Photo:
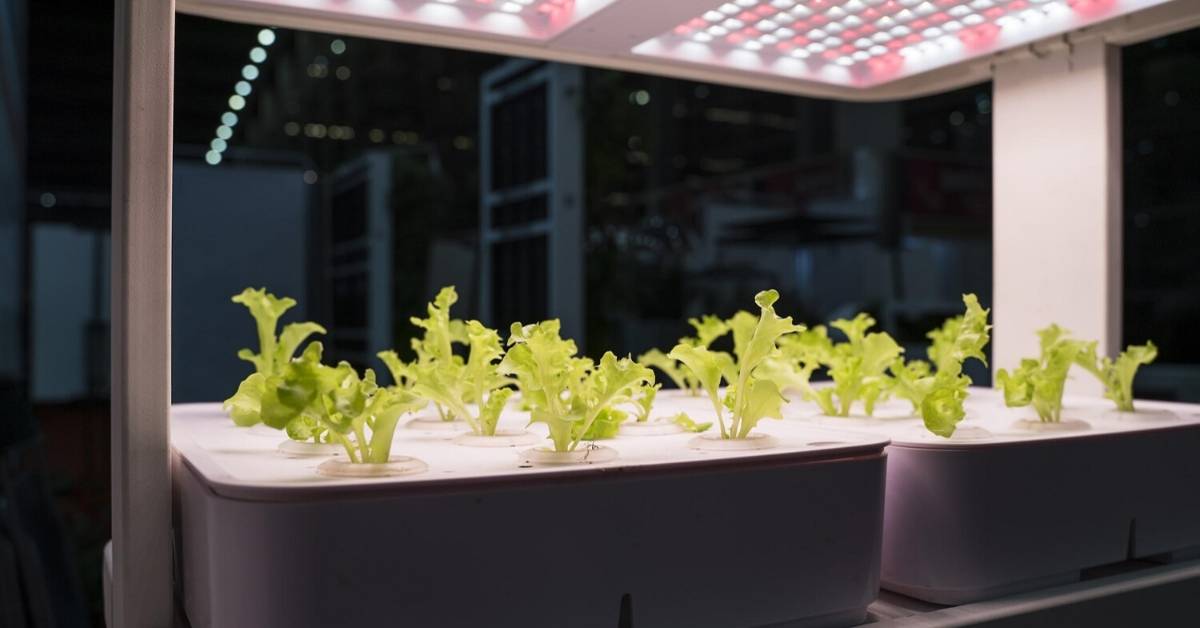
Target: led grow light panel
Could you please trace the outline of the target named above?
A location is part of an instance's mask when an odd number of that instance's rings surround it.
[[[1165,2],[1161,0],[732,0],[719,4],[632,49],[637,54],[856,87],[870,87],[1068,31]]]
[[[351,22],[385,26],[428,27],[523,39],[546,40],[615,0],[206,0],[205,4],[215,7],[225,5],[253,8],[260,11],[304,16],[328,23]]]

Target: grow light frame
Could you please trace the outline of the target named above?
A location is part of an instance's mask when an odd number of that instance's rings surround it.
[[[994,78],[994,308],[996,325],[993,361],[1004,366],[1036,348],[1032,330],[1052,318],[1086,337],[1101,338],[1101,352],[1115,348],[1120,336],[1121,206],[1119,58],[1113,47],[1200,25],[1200,0],[1175,0],[1073,32],[866,89],[856,89],[655,58],[615,54],[596,33],[624,32],[642,23],[633,8],[646,0],[619,0],[586,18],[589,26],[563,31],[575,47],[561,50],[540,41],[375,21],[251,0],[116,0],[114,61],[112,351],[112,506],[113,552],[111,606],[114,627],[146,628],[172,625],[175,612],[172,561],[172,495],[168,426],[170,400],[172,127],[175,10],[203,16],[581,64],[803,95],[867,101],[913,97]],[[674,25],[711,7],[711,0],[673,0],[667,8]],[[1066,129],[1068,142],[1039,143],[1032,158],[1027,143],[1049,131]],[[663,32],[659,30],[627,44],[631,46]]]

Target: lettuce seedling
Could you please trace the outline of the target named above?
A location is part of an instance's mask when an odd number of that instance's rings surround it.
[[[529,325],[513,324],[508,342],[509,349],[499,365],[500,372],[517,378],[523,395],[531,406],[530,423],[546,423],[556,452],[574,451],[581,441],[600,436],[592,427],[599,420],[601,432],[607,426],[618,426],[623,417],[612,411],[612,406],[628,401],[637,387],[654,381],[653,371],[627,358],[618,359],[610,352],[606,352],[597,365],[589,360],[575,357],[577,350],[574,341],[560,337],[560,324],[557,319]]]
[[[672,418],[672,422],[687,432],[700,433],[705,431],[712,427],[712,422],[699,423],[695,421],[686,413],[680,412]]]
[[[677,344],[668,355],[684,364],[696,379],[712,401],[723,439],[745,439],[761,419],[768,417],[782,419],[781,406],[785,401],[775,381],[756,372],[762,363],[777,352],[777,342],[781,336],[802,330],[803,326],[793,325],[791,317],[779,318],[773,307],[779,296],[776,290],[758,292],[754,299],[761,311],[752,328],[745,326],[746,317],[737,315],[730,320],[735,336],[735,352],[738,357],[736,365],[732,356],[725,352],[712,350],[705,346],[682,343]],[[729,384],[723,398],[720,393],[722,378]],[[730,415],[728,424],[725,419],[726,409]]]
[[[263,289],[248,288],[231,298],[233,302],[244,305],[255,320],[259,344],[259,352],[255,353],[246,347],[238,351],[237,356],[253,364],[256,371],[241,382],[237,392],[224,402],[223,407],[238,426],[251,426],[261,421],[261,400],[266,391],[269,379],[280,375],[292,359],[300,344],[314,333],[327,333],[321,325],[311,322],[290,323],[284,327],[282,333],[276,336],[279,318],[288,310],[296,305],[296,301],[288,297],[279,298]]]
[[[460,380],[466,367],[462,357],[454,353],[453,344],[469,344],[467,326],[463,321],[450,318],[450,308],[459,300],[454,286],[446,286],[441,289],[427,308],[427,318],[411,317],[410,322],[424,331],[422,337],[412,339],[411,345],[416,357],[414,361],[406,364],[393,351],[377,354],[389,369],[397,386],[410,388],[422,380],[444,383]],[[462,405],[463,399],[453,406],[438,398],[432,402],[444,421],[452,421],[461,416],[453,407]]]
[[[465,324],[469,353],[465,365],[461,368],[448,369],[436,363],[416,364],[411,367],[413,378],[412,391],[417,395],[449,409],[451,415],[461,417],[467,422],[474,433],[489,436],[495,435],[500,415],[513,391],[507,386],[512,382],[499,371],[498,364],[503,352],[499,333],[472,319]],[[478,412],[472,412],[470,403]]]
[[[1113,360],[1107,356],[1097,357],[1097,342],[1089,342],[1075,362],[1101,381],[1105,388],[1104,396],[1113,401],[1120,412],[1135,412],[1132,384],[1138,369],[1141,365],[1153,363],[1157,356],[1157,348],[1151,341],[1143,345],[1130,345]]]
[[[683,368],[678,361],[670,358],[657,349],[651,349],[637,358],[638,363],[662,371],[680,390],[687,390],[690,395],[698,395],[701,386],[687,369]],[[696,336],[679,338],[678,343],[708,348],[716,340],[729,332],[727,322],[714,315],[705,315],[700,318],[689,318],[688,322],[696,331]]]
[[[686,342],[690,340],[689,344],[705,348],[710,348],[713,342],[727,334],[731,330],[730,321],[725,321],[714,315],[704,315],[700,318],[689,318],[688,323],[696,330],[696,337],[689,339],[681,339],[680,342]]]
[[[891,382],[886,372],[891,364],[899,357],[903,350],[886,332],[867,332],[875,323],[875,319],[864,313],[860,313],[853,319],[840,319],[832,322],[831,326],[841,331],[846,337],[846,341],[833,345],[824,359],[834,385],[809,391],[806,397],[817,402],[823,413],[829,416],[848,416],[854,403],[858,401],[862,403],[865,415],[872,416],[876,403],[888,394]]]
[[[418,410],[426,405],[426,401],[406,389],[377,387],[374,371],[367,369],[362,377],[345,361],[332,368],[321,363],[322,346],[316,342],[309,345],[301,356],[289,364],[263,399],[262,416],[265,424],[285,430],[292,440],[311,440],[341,444],[352,463],[387,463],[395,430],[399,419],[403,414]]]
[[[816,393],[810,384],[812,374],[828,361],[833,352],[833,342],[828,338],[825,326],[818,326],[781,337],[778,342],[779,350],[760,365],[758,373],[773,380],[784,394],[790,390],[800,391],[802,399],[814,400]]]
[[[390,374],[396,387],[408,389],[412,387],[415,382],[414,364],[405,362],[401,359],[396,351],[392,350],[386,350],[376,353],[377,357],[382,361]]]
[[[678,389],[694,392],[697,386],[687,371],[681,367],[677,361],[670,358],[659,349],[652,349],[638,356],[636,361],[641,365],[659,370],[671,380]]]
[[[1065,330],[1055,324],[1038,331],[1041,353],[1038,359],[1027,358],[1021,360],[1019,367],[1010,373],[1003,368],[997,372],[997,382],[1003,391],[1006,405],[1010,407],[1020,407],[1032,405],[1042,422],[1058,423],[1061,419],[1062,399],[1069,370],[1087,350],[1087,343],[1070,338]]]
[[[932,433],[948,438],[955,432],[958,423],[965,417],[964,403],[973,380],[962,372],[963,363],[968,359],[976,359],[986,364],[986,357],[983,351],[990,339],[987,319],[989,310],[982,308],[975,294],[967,294],[962,296],[966,313],[949,319],[939,328],[926,335],[932,342],[926,353],[934,365],[922,360],[912,360],[906,364],[903,359],[897,358],[890,367],[892,372],[891,393],[913,403],[914,413],[920,413],[927,429]]]
[[[651,383],[640,385],[635,391],[633,402],[636,422],[643,423],[649,422],[654,402],[661,384]]]
[[[619,434],[621,424],[627,420],[629,416],[627,412],[614,408],[609,407],[601,410],[588,428],[580,433],[577,440],[586,441],[602,440],[614,438]],[[582,423],[576,423],[573,428],[577,431],[582,428]]]

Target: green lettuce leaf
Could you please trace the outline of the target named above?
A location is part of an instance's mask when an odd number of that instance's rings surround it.
[[[1070,367],[1089,354],[1094,354],[1094,345],[1071,338],[1069,332],[1055,324],[1048,327],[1038,331],[1041,353],[1038,359],[1023,359],[1017,369],[1011,373],[1001,368],[997,374],[997,381],[1004,393],[1006,404],[1011,407],[1031,405],[1042,422],[1061,422],[1062,399]]]
[[[696,423],[690,416],[683,412],[680,412],[672,418],[672,422],[688,432],[699,433],[703,432],[712,427],[712,422]]]
[[[1105,388],[1104,396],[1114,402],[1120,412],[1134,412],[1133,384],[1138,368],[1142,365],[1153,363],[1157,356],[1157,347],[1151,342],[1141,345],[1129,345],[1126,350],[1120,353],[1115,361],[1106,356],[1100,358],[1097,354],[1097,342],[1086,343],[1084,350],[1077,359],[1077,363],[1101,381]]]
[[[249,427],[261,421],[262,400],[266,390],[267,379],[263,374],[255,372],[241,382],[235,394],[223,402],[223,410],[230,414],[235,424],[244,427]]]
[[[700,384],[712,401],[722,438],[746,438],[763,417],[779,418],[781,405],[785,400],[776,381],[787,381],[796,375],[775,361],[781,354],[779,343],[781,338],[804,330],[803,326],[793,325],[791,317],[779,317],[773,308],[780,295],[774,289],[758,292],[754,300],[761,310],[758,318],[741,311],[726,322],[734,336],[736,363],[729,354],[682,342],[676,345],[668,355],[682,364]],[[722,379],[729,384],[724,399],[720,393]],[[725,410],[729,410],[730,422],[725,421]]]
[[[637,357],[638,363],[658,370],[668,377],[678,389],[687,390],[693,390],[698,384],[691,380],[685,369],[681,368],[677,361],[669,357],[658,349],[652,349]]]
[[[698,345],[706,348],[710,347],[714,341],[728,333],[730,329],[726,322],[714,315],[704,315],[700,319],[692,318],[688,319],[688,323],[696,330],[696,340]]]

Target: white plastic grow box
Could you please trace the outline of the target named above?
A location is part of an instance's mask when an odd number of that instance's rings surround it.
[[[848,81],[796,72],[791,60],[772,68],[742,41],[707,46],[703,55],[692,56],[670,40],[726,3],[704,0],[582,0],[558,2],[500,3],[498,11],[463,0],[436,3],[411,0],[117,0],[114,81],[112,349],[113,568],[111,610],[116,627],[169,626],[173,615],[170,426],[171,167],[174,24],[175,9],[207,16],[595,65],[794,93],[857,100],[899,99],[990,79],[994,88],[994,308],[997,327],[993,362],[1009,364],[1032,350],[1033,330],[1052,318],[1085,337],[1099,338],[1105,353],[1118,346],[1120,323],[1120,151],[1119,62],[1114,47],[1200,24],[1198,0],[1091,2],[1068,17],[1050,19],[1020,15],[1033,6],[986,14],[992,7],[969,7],[985,21],[998,27],[995,39],[973,52],[948,50],[931,31],[912,43],[927,60],[890,66],[872,80]],[[821,8],[825,17],[856,29],[845,18],[858,8],[847,2]],[[812,67],[852,68],[863,61],[858,45],[847,63],[839,57],[814,61]],[[754,24],[757,43],[784,26],[774,17],[775,26]],[[920,47],[930,42],[946,51],[929,54]],[[805,0],[785,7],[815,8],[819,3]],[[929,11],[918,2],[902,8],[913,12]],[[1026,18],[1049,27],[1025,28]],[[818,38],[809,30],[791,37]]]
[[[881,584],[886,589],[938,604],[962,604],[1078,580],[1082,570],[1137,559],[1168,561],[1200,556],[1200,494],[1188,489],[1200,479],[1200,405],[1138,401],[1138,414],[1119,419],[1108,400],[1081,396],[1065,398],[1063,426],[1022,423],[1034,415],[1031,408],[1006,408],[997,390],[974,388],[957,438],[947,439],[928,433],[919,419],[859,419],[819,418],[819,424],[890,438]],[[791,410],[791,418],[814,419],[817,411]]]
[[[619,437],[602,443],[620,453],[616,460],[591,465],[532,465],[516,448],[471,448],[456,444],[446,432],[399,428],[392,453],[415,457],[429,465],[426,472],[383,479],[334,479],[318,475],[321,458],[288,458],[274,451],[280,436],[234,427],[216,403],[175,406],[171,419],[178,506],[175,520],[184,609],[193,627],[375,625],[394,622],[417,626],[817,626],[858,624],[877,593],[886,438],[776,421],[761,428],[779,440],[776,448],[741,452],[689,450],[690,435]],[[518,429],[525,419],[512,411],[501,422]],[[659,410],[670,415],[670,400]]]

